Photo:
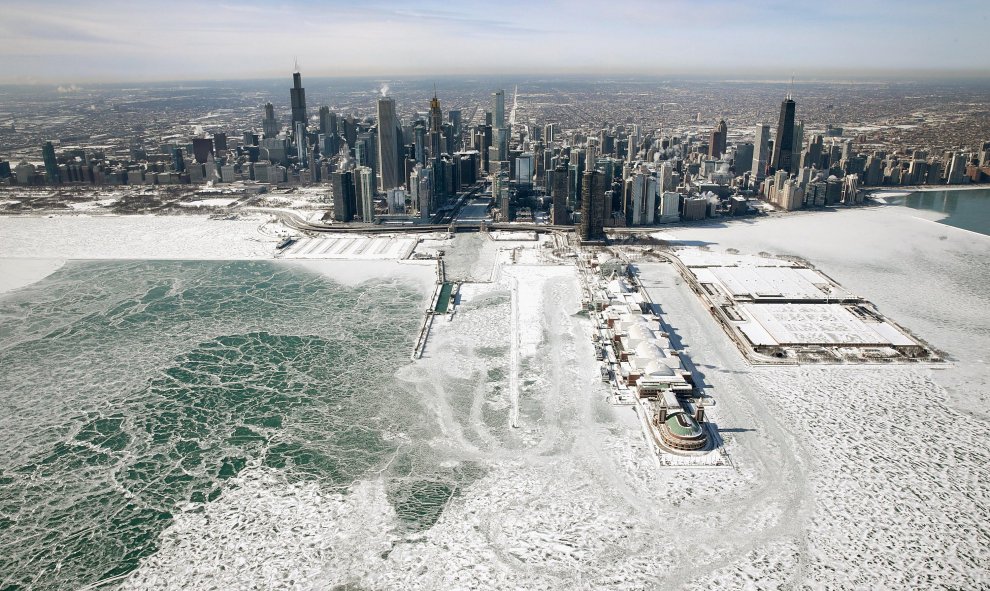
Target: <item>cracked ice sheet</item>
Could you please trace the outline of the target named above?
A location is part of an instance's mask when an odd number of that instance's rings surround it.
[[[779,413],[814,458],[808,477],[811,490],[815,491],[815,509],[807,525],[804,569],[806,580],[825,582],[829,588],[985,588],[990,582],[986,567],[990,497],[985,484],[990,478],[986,423],[978,418],[963,414],[946,405],[946,391],[922,372],[900,368],[779,368],[753,372]]]
[[[325,492],[314,482],[287,483],[277,471],[253,467],[233,480],[229,489],[218,499],[199,510],[181,513],[164,534],[159,549],[127,580],[122,589],[194,588],[223,590],[240,588],[303,589],[331,587],[371,576],[382,564],[382,554],[387,553],[394,539],[389,530],[396,518],[381,481],[364,481],[356,484],[347,495]]]

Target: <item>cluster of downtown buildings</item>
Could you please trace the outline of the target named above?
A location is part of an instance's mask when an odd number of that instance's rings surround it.
[[[252,183],[262,186],[321,184],[328,187],[332,207],[327,217],[339,222],[375,222],[397,218],[407,223],[436,223],[455,197],[484,180],[490,183],[496,221],[534,221],[533,211],[547,211],[549,224],[576,225],[582,240],[601,240],[606,229],[747,213],[750,200],[757,196],[784,210],[860,202],[862,186],[944,184],[990,181],[990,141],[970,151],[945,152],[857,150],[857,143],[834,126],[806,138],[793,98],[783,100],[775,131],[769,124],[756,124],[751,141],[728,142],[728,126],[721,120],[707,137],[663,129],[647,130],[636,124],[605,125],[597,129],[562,129],[558,123],[507,120],[504,90],[493,93],[491,109],[464,122],[461,110],[443,111],[435,92],[428,109],[403,121],[398,117],[395,100],[384,93],[377,100],[375,117],[342,116],[323,105],[311,119],[300,73],[295,71],[290,91],[291,119],[284,126],[271,102],[265,105],[260,127],[229,137],[223,131],[162,145],[156,150],[132,148],[129,160],[70,148],[58,150],[52,141],[42,146],[42,164],[0,162],[0,184],[24,186],[90,184],[105,185],[175,185],[213,183]]]

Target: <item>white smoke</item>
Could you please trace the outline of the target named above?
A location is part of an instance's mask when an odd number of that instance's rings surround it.
[[[74,84],[66,86],[61,85],[57,87],[57,93],[69,93],[76,92],[82,90],[81,87]]]
[[[380,91],[382,97],[386,97],[390,89],[389,85],[386,83],[381,86]]]

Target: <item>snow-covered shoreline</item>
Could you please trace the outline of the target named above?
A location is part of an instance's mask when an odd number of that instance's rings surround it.
[[[990,183],[983,184],[938,185],[897,186],[885,187],[870,187],[861,189],[869,196],[902,196],[917,192],[946,191],[990,190]]]

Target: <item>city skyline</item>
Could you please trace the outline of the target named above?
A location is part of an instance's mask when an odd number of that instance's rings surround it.
[[[0,84],[73,83],[263,78],[278,77],[291,67],[293,55],[308,76],[386,76],[547,74],[781,76],[794,71],[798,77],[893,75],[916,76],[978,76],[990,73],[990,64],[982,57],[982,34],[990,22],[976,1],[958,0],[950,6],[916,2],[834,3],[826,7],[808,1],[752,3],[726,0],[691,3],[680,0],[650,3],[637,0],[610,4],[605,12],[600,5],[580,0],[533,5],[514,1],[502,4],[496,13],[481,3],[460,4],[454,12],[438,2],[418,2],[414,7],[391,1],[356,6],[341,2],[320,3],[298,0],[271,6],[256,2],[216,6],[207,11],[199,4],[181,1],[169,10],[182,18],[157,19],[147,5],[111,2],[94,7],[55,0],[44,11],[0,1],[0,30],[8,41],[0,54]],[[581,41],[596,34],[603,37],[599,43]],[[610,36],[625,42],[607,42]]]

